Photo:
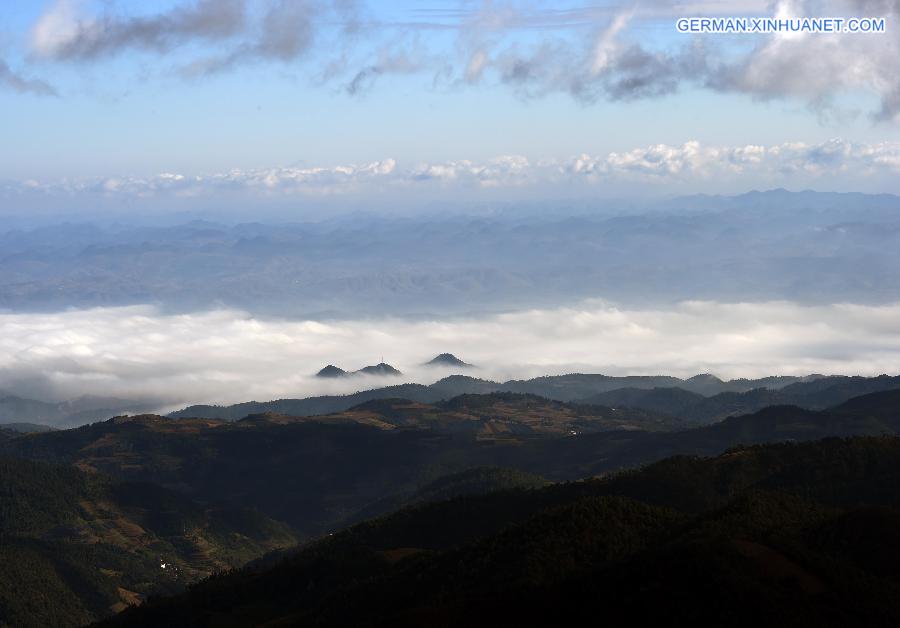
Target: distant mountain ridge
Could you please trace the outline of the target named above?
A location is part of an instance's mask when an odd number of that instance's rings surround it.
[[[222,305],[247,311],[300,317],[468,314],[473,310],[498,313],[513,308],[554,307],[602,294],[613,302],[669,304],[686,300],[893,303],[900,297],[900,282],[895,271],[900,257],[900,200],[897,196],[770,190],[731,196],[691,196],[635,206],[594,201],[579,207],[564,203],[528,203],[481,215],[464,211],[427,213],[399,221],[392,216],[341,216],[322,221],[284,224],[189,222],[159,226],[66,224],[0,233],[4,272],[0,277],[0,309],[44,310],[158,303],[168,310],[195,311]],[[705,264],[694,262],[701,251]]]
[[[52,427],[69,427],[127,412],[140,412],[153,409],[152,406],[131,400],[109,397],[82,396],[71,400],[59,402],[49,402],[36,400],[0,392],[0,423],[30,423]]]
[[[570,374],[557,376],[547,376],[524,380],[511,380],[502,383],[461,375],[445,377],[430,385],[408,383],[363,391],[346,395],[312,397],[301,399],[285,399],[263,402],[251,401],[228,406],[196,405],[170,413],[171,417],[194,417],[236,420],[248,415],[269,412],[299,416],[310,416],[344,411],[358,404],[374,399],[401,398],[424,403],[433,403],[464,394],[482,394],[494,392],[512,392],[537,395],[559,401],[580,401],[602,393],[625,388],[649,389],[660,388],[677,388],[701,395],[708,395],[726,392],[744,393],[760,387],[780,388],[793,384],[803,384],[826,378],[821,376],[789,377],[768,377],[757,380],[738,379],[725,382],[711,375],[697,376],[685,380],[670,376],[628,376],[620,377],[595,374]],[[848,393],[842,400],[854,395]]]

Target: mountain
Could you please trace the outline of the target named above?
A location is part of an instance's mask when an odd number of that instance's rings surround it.
[[[392,376],[399,376],[403,374],[400,371],[388,364],[381,362],[381,363],[364,367],[355,372],[369,375]]]
[[[429,361],[424,364],[424,366],[433,366],[459,368],[471,368],[473,365],[466,363],[450,353],[441,353]]]
[[[348,375],[348,373],[342,369],[333,365],[329,364],[320,370],[316,373],[316,377],[325,378],[331,378],[344,377]]]
[[[358,524],[274,561],[211,579],[174,598],[159,598],[107,621],[107,626],[210,625],[227,615],[231,626],[270,625],[433,625],[516,626],[581,625],[602,617],[617,624],[655,625],[686,617],[698,625],[892,626],[900,620],[900,488],[900,439],[878,437],[737,448],[713,458],[672,457],[642,469],[599,479],[536,488],[516,488],[411,506],[385,517]]]
[[[52,591],[52,601],[34,623],[57,623],[59,610],[82,622],[137,594],[144,598],[158,588],[161,555],[194,578],[299,540],[312,544],[253,561],[252,569],[210,579],[192,589],[191,606],[204,616],[230,604],[247,624],[271,620],[346,625],[371,614],[374,623],[438,623],[458,610],[489,620],[499,608],[523,609],[512,623],[551,620],[529,601],[544,598],[561,607],[596,613],[584,600],[608,600],[612,615],[623,620],[636,606],[618,607],[644,579],[665,606],[709,590],[711,599],[754,599],[747,617],[758,621],[757,607],[773,609],[772,622],[783,623],[783,613],[837,599],[829,610],[843,621],[852,596],[864,615],[888,599],[899,599],[889,580],[850,559],[871,546],[867,530],[893,530],[894,519],[868,515],[856,507],[900,507],[900,440],[889,435],[900,434],[900,389],[859,396],[822,412],[781,405],[693,429],[659,414],[568,403],[508,392],[459,396],[433,405],[399,399],[373,400],[341,413],[311,418],[259,413],[238,421],[125,416],[75,429],[26,434],[0,431],[0,454],[38,472],[7,468],[0,476],[0,511],[7,526],[0,534],[8,597],[0,601],[0,612],[23,618],[29,598],[16,594],[16,582],[29,582],[28,590]],[[781,573],[798,574],[799,582],[827,582],[828,596],[793,598],[784,591]],[[175,608],[188,597],[149,603],[146,612],[161,623],[182,621],[151,614]],[[718,623],[729,603],[709,603],[709,623]],[[888,545],[879,544],[882,564],[895,564]],[[409,607],[419,619],[396,616]],[[122,615],[140,626],[142,614]],[[470,591],[491,593],[473,601]]]
[[[104,476],[73,468],[15,459],[0,459],[0,624],[19,626],[81,626],[153,595],[175,592],[217,571],[237,567],[265,553],[294,544],[296,539],[289,526],[272,520],[251,509],[237,506],[204,505],[152,484],[114,481]]]

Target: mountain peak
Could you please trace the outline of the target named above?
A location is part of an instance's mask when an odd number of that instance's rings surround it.
[[[342,369],[333,365],[329,364],[316,373],[316,377],[325,378],[332,378],[343,377],[348,375],[348,373]]]
[[[469,368],[473,366],[461,360],[451,353],[441,353],[428,362],[425,363],[425,366],[446,366],[464,368]]]
[[[386,363],[382,362],[381,363],[364,367],[356,372],[372,375],[388,375],[395,376],[402,375],[401,371]]]
[[[684,381],[691,382],[710,382],[721,383],[722,380],[716,376],[710,373],[702,373],[693,376]]]

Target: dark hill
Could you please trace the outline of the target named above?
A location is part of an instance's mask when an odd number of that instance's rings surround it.
[[[896,420],[897,411],[900,407],[900,390],[885,390],[852,398],[834,407],[831,411],[855,415],[866,415],[873,416],[888,420]]]
[[[416,427],[429,428],[442,433],[458,434],[468,432],[482,438],[565,436],[614,430],[636,430],[653,431],[678,429],[685,426],[681,421],[638,409],[616,409],[593,405],[569,404],[532,395],[512,393],[491,393],[480,395],[461,395],[444,402],[424,404],[401,399],[381,399],[368,401],[336,415],[317,417],[320,421],[353,419],[358,422],[373,424],[373,420],[395,427]]]
[[[674,416],[687,417],[698,420],[696,409],[706,398],[697,393],[674,387],[666,388],[641,389],[635,388],[622,388],[588,397],[582,400],[583,403],[604,405],[614,407],[621,407],[642,408]]]
[[[109,421],[76,429],[14,437],[0,443],[1,454],[75,465],[126,480],[153,482],[178,490],[195,500],[251,505],[275,519],[287,521],[307,536],[328,532],[385,498],[414,492],[444,475],[476,467],[497,466],[539,475],[555,481],[569,480],[631,468],[678,454],[715,455],[733,446],[788,440],[806,441],[831,436],[900,434],[900,401],[891,395],[856,400],[855,405],[817,412],[791,406],[778,406],[704,427],[684,429],[670,419],[652,413],[564,403],[527,395],[499,393],[460,397],[443,404],[426,404],[402,399],[376,400],[346,412],[311,419],[286,415],[260,415],[249,421],[227,422],[208,419],[164,419],[159,417]]]
[[[248,508],[201,505],[174,492],[149,484],[116,482],[99,475],[85,473],[77,469],[22,460],[0,459],[0,624],[15,626],[78,626],[103,617],[152,594],[172,593],[217,571],[237,567],[265,553],[297,542],[289,527],[273,521]]]

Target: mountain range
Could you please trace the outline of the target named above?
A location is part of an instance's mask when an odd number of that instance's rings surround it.
[[[0,443],[0,455],[71,465],[124,481],[152,482],[178,491],[193,499],[253,506],[271,518],[287,522],[305,538],[341,527],[343,521],[391,494],[410,491],[444,475],[479,466],[502,466],[540,475],[556,482],[634,467],[675,454],[713,455],[735,445],[784,440],[897,433],[899,391],[893,390],[856,398],[828,410],[814,411],[792,406],[775,406],[701,427],[689,427],[682,421],[650,412],[572,404],[512,393],[465,396],[431,405],[401,399],[372,401],[341,413],[313,417],[261,414],[230,422],[219,419],[174,419],[155,416],[124,417],[69,430],[14,436]]]
[[[648,410],[695,424],[709,423],[726,417],[755,411],[770,405],[789,404],[811,409],[823,409],[864,393],[900,388],[900,377],[883,375],[876,377],[810,375],[802,377],[783,376],[723,381],[706,373],[685,379],[668,376],[631,376],[619,377],[591,374],[569,374],[503,382],[496,382],[460,375],[446,377],[430,385],[402,384],[367,390],[348,395],[275,400],[267,402],[248,402],[227,406],[194,405],[170,414],[173,418],[196,417],[236,420],[248,415],[268,412],[296,416],[311,416],[344,411],[367,401],[380,399],[401,398],[424,403],[433,403],[466,394],[484,394],[496,392],[531,394],[559,401]]]
[[[702,300],[738,302],[788,299],[806,303],[888,303],[900,299],[900,284],[895,270],[900,259],[900,198],[889,195],[851,195],[774,190],[727,197],[693,196],[635,208],[603,202],[581,207],[555,205],[470,215],[452,212],[422,213],[416,217],[358,215],[295,224],[197,221],[161,226],[66,224],[0,233],[0,307],[27,311],[158,303],[168,310],[194,311],[223,306],[259,313],[292,313],[299,317],[397,315],[441,315],[555,306],[598,296],[627,305]]]

